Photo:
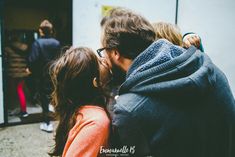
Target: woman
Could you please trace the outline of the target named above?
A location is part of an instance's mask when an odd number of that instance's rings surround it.
[[[154,40],[162,39],[166,39],[175,45],[177,45],[183,47],[187,49],[192,45],[193,45],[198,48],[201,52],[204,52],[204,50],[200,37],[196,34],[192,32],[187,33],[182,36],[182,34],[179,27],[176,25],[170,23],[164,22],[155,22],[157,23],[153,23],[152,25],[156,34],[156,39]]]
[[[54,88],[52,95],[52,103],[55,108],[56,114],[59,119],[59,123],[56,131],[55,140],[55,146],[50,156],[75,157],[95,157],[100,155],[99,152],[101,147],[108,147],[108,142],[110,130],[110,120],[106,109],[106,105],[107,98],[103,91],[103,87],[108,83],[110,76],[109,69],[103,61],[99,61],[97,57],[91,49],[83,47],[78,48],[71,48],[65,52],[65,54],[55,61],[50,68],[50,73]]]
[[[161,39],[166,39],[175,45],[182,46],[183,46],[183,38],[179,28],[177,25],[174,25],[170,23],[162,22],[152,23],[155,32],[156,34],[156,40]]]

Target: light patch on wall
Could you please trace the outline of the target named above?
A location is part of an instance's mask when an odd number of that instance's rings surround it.
[[[105,16],[109,16],[109,11],[113,9],[114,8],[116,7],[113,6],[103,5],[102,8],[102,12],[101,10],[103,18]]]

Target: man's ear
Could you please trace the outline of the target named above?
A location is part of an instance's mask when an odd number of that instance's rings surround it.
[[[98,86],[97,80],[96,76],[93,80],[93,86],[97,88]]]
[[[115,60],[119,60],[121,56],[120,57],[120,53],[116,50],[114,50],[114,56]]]

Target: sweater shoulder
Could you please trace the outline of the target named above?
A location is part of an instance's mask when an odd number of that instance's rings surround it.
[[[102,107],[94,106],[85,106],[83,107],[79,110],[80,117],[81,115],[82,117],[82,122],[85,123],[90,123],[88,124],[93,123],[91,124],[96,125],[106,127],[108,124],[109,126],[110,120],[108,116],[108,114]]]

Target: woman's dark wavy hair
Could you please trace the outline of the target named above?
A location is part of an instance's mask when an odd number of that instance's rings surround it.
[[[98,105],[106,109],[106,97],[104,93],[100,87],[99,89],[99,78],[100,78],[98,58],[91,49],[84,47],[77,48],[71,48],[68,50],[50,66],[50,75],[53,83],[52,104],[55,108],[55,114],[59,121],[58,126],[56,130],[55,141],[54,149],[48,154],[51,156],[61,156],[63,152],[64,147],[66,143],[70,129],[75,125],[79,107],[87,104]],[[93,86],[93,80],[96,76],[97,79],[98,87]]]

